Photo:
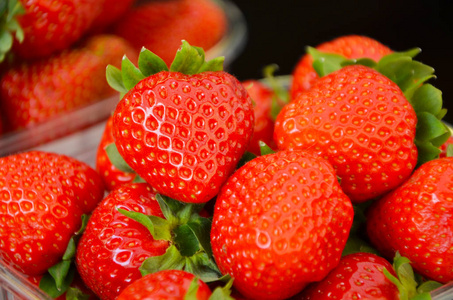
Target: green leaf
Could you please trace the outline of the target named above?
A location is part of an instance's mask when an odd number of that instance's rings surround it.
[[[145,77],[139,69],[125,56],[123,56],[121,67],[121,70],[122,80],[125,87],[128,90],[132,89],[136,84],[145,78]]]
[[[203,49],[199,47],[191,46],[188,42],[183,40],[181,46],[178,50],[172,63],[170,67],[170,71],[175,72],[180,72],[184,74],[190,75],[197,74],[205,61],[205,54]]]
[[[56,298],[60,296],[65,293],[68,289],[73,280],[75,273],[75,267],[76,266],[72,265],[67,272],[67,274],[64,279],[60,284],[57,284],[54,278],[50,273],[46,273],[41,279],[39,284],[39,288],[51,297]]]
[[[195,277],[191,282],[189,287],[185,295],[183,300],[195,300],[199,299],[197,297],[198,288],[199,290],[198,278]]]
[[[143,276],[163,270],[175,269],[178,270],[183,270],[186,262],[185,258],[180,254],[178,249],[174,245],[170,245],[167,249],[165,254],[158,256],[150,257],[145,260],[142,264],[139,269],[142,275]]]
[[[424,142],[429,141],[446,133],[448,130],[442,121],[441,121],[435,116],[427,112],[423,112],[417,115],[418,121],[417,125],[416,138],[417,142]]]
[[[415,141],[418,151],[418,160],[417,165],[419,166],[425,163],[438,157],[441,152],[439,148],[428,142],[419,142]]]
[[[406,51],[398,52],[394,52],[383,57],[382,57],[378,63],[380,65],[385,65],[392,61],[401,57],[408,57],[413,58],[421,52],[421,49],[419,48],[413,48]]]
[[[67,276],[72,263],[71,261],[65,260],[60,261],[60,262],[48,269],[48,273],[52,276],[55,281],[55,285],[58,290],[61,290],[65,282],[65,280]]]
[[[323,52],[316,49],[312,47],[307,47],[307,53],[311,55],[313,59],[313,67],[320,78],[342,68],[342,64],[347,60],[344,56],[337,54]]]
[[[177,227],[173,230],[173,241],[177,247],[180,252],[181,256],[191,256],[200,250],[200,245],[198,240],[194,233],[188,224],[184,224]]]
[[[223,71],[224,67],[223,67],[225,59],[225,58],[226,57],[222,56],[209,60],[211,61],[204,62],[198,71],[198,73],[209,71]]]
[[[348,255],[349,254],[362,252],[375,254],[379,256],[379,252],[377,250],[364,240],[356,236],[350,236],[347,241],[344,250],[343,248],[342,256]]]
[[[183,203],[175,200],[169,197],[165,196],[161,194],[156,194],[156,199],[158,202],[162,212],[164,216],[167,220],[173,224],[175,224],[179,222],[179,220],[177,220],[177,216],[178,212],[182,210],[184,205]]]
[[[119,208],[118,207],[118,211],[122,214],[138,222],[147,228],[155,240],[163,240],[170,241],[172,240],[171,229],[171,224],[166,220],[162,218],[155,216],[148,216],[142,213],[137,212],[133,211],[129,211]]]
[[[79,288],[69,287],[67,291],[66,292],[66,300],[88,300],[90,299],[90,295],[86,294],[83,293]]]
[[[138,64],[139,68],[143,75],[147,77],[162,71],[168,71],[168,68],[165,62],[160,57],[149,50],[145,48],[142,48],[141,52],[140,52],[138,60]]]
[[[442,92],[430,84],[424,84],[416,89],[413,95],[410,99],[410,101],[414,109],[417,114],[424,112],[427,112],[435,116],[441,113],[442,107]]]
[[[6,31],[1,32],[0,30],[0,53],[4,53],[8,52],[11,48],[13,43],[13,37],[10,32]]]
[[[215,288],[209,299],[210,300],[233,300],[235,299],[231,297],[231,291],[233,283],[233,279],[231,277],[224,287],[219,286]]]
[[[377,64],[377,62],[372,59],[368,58],[361,58],[359,59],[352,59],[346,60],[343,62],[341,64],[342,67],[349,65],[361,65],[366,66],[371,68],[375,68]]]
[[[188,223],[187,224],[187,225],[191,230],[196,238],[199,245],[200,245],[201,249],[205,251],[207,255],[211,258],[212,256],[212,252],[210,240],[210,234],[212,221],[211,220],[207,218],[200,217]]]
[[[128,90],[124,85],[121,72],[119,69],[112,65],[108,65],[106,69],[106,79],[110,87],[124,95]]]
[[[107,155],[111,163],[118,169],[123,172],[129,173],[133,173],[135,172],[126,162],[119,152],[115,144],[116,143],[112,143],[108,145],[107,145],[105,149]]]
[[[202,280],[207,283],[217,281],[223,277],[219,270],[213,259],[212,259],[204,252],[200,252],[190,257],[186,257],[186,262],[184,270],[193,274],[198,277]]]
[[[448,144],[447,147],[446,152],[446,156],[449,157],[453,157],[453,144]]]
[[[430,280],[425,282],[424,282],[418,286],[417,291],[417,293],[421,294],[425,293],[429,293],[436,289],[442,287],[440,286],[444,286],[440,283],[435,281]]]
[[[274,74],[278,69],[278,65],[272,64],[263,68],[263,72],[264,82],[271,87],[274,94],[272,98],[271,107],[271,116],[274,121],[281,110],[283,106],[290,102],[290,97],[288,88],[284,87],[281,83],[276,80]]]
[[[259,142],[260,148],[260,152],[262,156],[265,155],[272,154],[276,152],[271,148],[264,142],[260,140]]]

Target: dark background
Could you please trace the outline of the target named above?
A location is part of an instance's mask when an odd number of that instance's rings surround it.
[[[442,90],[444,105],[449,110],[445,120],[452,123],[453,117],[453,1],[422,0],[402,1],[395,0],[367,1],[326,1],[278,0],[274,1],[256,0],[232,0],[242,12],[246,20],[248,29],[248,39],[241,53],[228,70],[241,80],[262,77],[262,67],[272,63],[279,65],[279,70],[276,75],[290,74],[298,60],[303,54],[307,45],[314,46],[342,35],[351,34],[368,35],[396,51],[403,51],[417,46],[423,50],[416,59],[435,68],[436,79],[430,81],[433,85]]]

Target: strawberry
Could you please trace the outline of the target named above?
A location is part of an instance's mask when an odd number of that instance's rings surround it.
[[[113,117],[109,117],[106,123],[104,131],[101,137],[101,140],[97,150],[96,157],[96,169],[101,176],[103,180],[105,186],[108,191],[110,191],[119,186],[125,183],[132,182],[136,176],[135,177],[135,173],[122,171],[120,170],[112,164],[109,158],[106,150],[108,145],[114,143],[113,130]]]
[[[398,188],[373,204],[368,211],[367,230],[369,238],[376,248],[386,257],[392,257],[396,251],[410,260],[415,270],[424,276],[443,283],[453,280],[453,241],[452,230],[453,222],[450,216],[453,212],[453,194],[452,190],[453,182],[453,158],[447,157],[433,160],[420,166],[408,180]]]
[[[132,6],[136,1],[134,0],[101,0],[102,5],[100,14],[96,17],[90,27],[89,31],[92,35],[92,33],[100,33],[106,30],[109,26],[113,24],[119,20],[130,10]]]
[[[137,51],[144,47],[161,57],[169,66],[182,41],[180,40],[186,40],[191,44],[207,50],[214,46],[222,38],[226,31],[227,27],[226,15],[222,9],[215,1],[209,0],[176,0],[162,1],[145,2],[137,6],[123,16],[114,28],[114,33],[127,39],[130,43],[136,47]]]
[[[446,142],[440,146],[441,153],[439,155],[440,158],[444,157],[451,156],[449,152],[450,151],[452,150],[453,142],[453,136],[450,136]]]
[[[208,62],[204,62],[204,52],[201,48],[193,47],[184,41],[168,72],[165,63],[149,50],[143,50],[140,54],[137,68],[128,60],[123,61],[122,71],[110,68],[107,75],[116,87],[125,94],[117,106],[113,115],[115,144],[119,153],[133,170],[160,193],[178,201],[197,203],[204,203],[213,198],[235,168],[248,146],[253,131],[254,121],[252,102],[246,90],[234,76],[221,70],[223,59],[215,59]],[[115,82],[115,78],[121,79]]]
[[[26,1],[19,1],[26,13],[16,16],[17,22],[22,29],[24,38],[22,42],[16,40],[13,46],[13,51],[22,58],[27,59],[43,58],[68,48],[80,39],[87,31],[94,20],[101,10],[101,2],[97,0],[62,0],[58,1],[44,0],[30,0]],[[0,31],[8,30],[8,26],[5,28],[0,28]],[[14,0],[11,2],[18,2]]]
[[[127,183],[116,188],[101,202],[93,212],[86,228],[79,242],[76,255],[76,263],[78,271],[86,285],[101,299],[115,299],[130,284],[147,274],[167,269],[189,270],[203,280],[215,280],[221,275],[209,256],[209,234],[205,243],[203,235],[210,230],[210,221],[199,216],[198,212],[199,208],[193,205],[185,205],[170,199],[163,198],[159,195],[146,183]]]
[[[104,189],[101,178],[95,171],[87,165],[72,158],[62,155],[37,151],[31,151],[0,158],[0,217],[2,221],[0,225],[0,258],[7,264],[28,275],[44,275],[48,269],[64,259],[63,255],[68,256],[66,252],[73,244],[72,239],[82,225],[82,215],[89,214],[103,197]]]
[[[2,108],[5,115],[9,119],[5,121],[10,130],[14,130],[33,126],[35,124],[43,122],[57,115],[102,99],[114,95],[115,91],[111,89],[105,79],[105,69],[108,64],[119,65],[124,54],[135,56],[129,44],[121,38],[110,35],[101,35],[93,37],[86,42],[85,46],[75,49],[66,51],[57,55],[31,63],[24,63],[7,71],[0,81],[0,92],[2,100]]]
[[[398,86],[392,81],[371,68],[359,65],[345,67],[319,79],[309,91],[302,93],[282,110],[277,118],[275,126],[275,138],[280,149],[304,149],[313,151],[329,160],[336,169],[337,174],[341,179],[341,185],[346,194],[355,202],[361,202],[380,196],[396,187],[409,177],[417,162],[417,148],[414,143],[417,120],[415,111]]]
[[[256,155],[260,155],[260,146],[259,142],[261,141],[276,151],[277,147],[273,139],[274,121],[271,115],[273,98],[275,95],[272,89],[263,83],[257,80],[246,80],[241,83],[247,90],[254,103],[255,126],[253,135],[249,146],[248,151]]]
[[[179,270],[165,270],[150,274],[149,274],[139,279],[124,289],[122,293],[118,296],[117,300],[148,299],[166,299],[170,300],[187,299],[189,295],[188,293],[194,297],[190,299],[207,300],[212,295],[211,291],[208,285],[199,279],[195,279],[194,275],[188,272]],[[196,290],[191,290],[194,286]]]
[[[378,61],[384,56],[393,52],[391,49],[377,41],[369,37],[358,35],[344,35],[336,38],[330,41],[322,43],[315,48],[320,51],[340,54],[348,58],[353,59],[364,58],[369,58]],[[293,77],[290,89],[290,93],[293,99],[300,92],[308,90],[316,81],[319,77],[312,65],[313,59],[311,55],[307,53],[298,61],[292,73]]]
[[[214,257],[222,274],[232,275],[234,287],[244,296],[251,299],[284,299],[299,293],[308,283],[321,280],[338,264],[352,224],[353,210],[351,202],[341,189],[332,166],[324,159],[308,152],[283,150],[275,153],[256,157],[237,170],[227,181],[217,197],[214,213],[211,234],[211,242]]]

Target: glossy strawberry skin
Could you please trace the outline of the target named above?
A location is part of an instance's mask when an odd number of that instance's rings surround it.
[[[128,286],[120,295],[116,300],[156,300],[160,299],[173,300],[185,299],[185,296],[195,276],[191,273],[179,270],[165,270],[146,275]],[[196,300],[207,300],[211,294],[211,292],[207,284],[199,279],[197,281],[199,286],[196,295]]]
[[[135,46],[138,52],[143,47],[148,49],[163,59],[169,66],[181,44],[181,40],[186,40],[192,45],[200,47],[207,51],[220,41],[227,29],[227,20],[224,12],[213,0],[172,0],[168,1],[149,1],[137,6],[124,15],[115,27],[114,33],[126,39]]]
[[[384,56],[393,52],[391,49],[377,41],[369,37],[357,35],[345,35],[321,44],[316,47],[317,50],[325,52],[339,54],[351,59],[356,58],[370,58],[376,61],[380,60]],[[290,91],[292,98],[295,98],[298,93],[308,90],[316,81],[319,77],[312,66],[313,60],[310,54],[305,54],[299,61],[294,69]]]
[[[277,147],[273,139],[274,125],[274,121],[271,114],[272,104],[274,93],[269,87],[257,80],[247,80],[241,83],[243,84],[253,101],[254,105],[255,124],[254,131],[248,150],[248,151],[257,155],[261,154],[259,141],[263,141],[267,145],[276,151]]]
[[[110,193],[98,206],[93,212],[86,229],[79,242],[76,257],[76,264],[80,275],[87,286],[101,299],[115,299],[125,287],[142,276],[138,269],[146,258],[164,254],[168,246],[168,241],[155,241],[147,228],[139,223],[121,214],[116,208],[120,208],[130,211],[140,212],[147,215],[163,216],[158,203],[155,198],[155,194],[151,187],[145,183],[126,184],[119,187]]]
[[[327,161],[310,153],[299,151],[280,151],[276,153],[258,157],[249,162],[233,174],[226,183],[217,197],[214,213],[211,234],[211,241],[214,257],[222,273],[231,275],[234,279],[234,287],[244,296],[251,299],[285,299],[298,293],[310,282],[321,280],[333,268],[337,265],[349,234],[353,216],[352,204],[340,188],[333,168]]]
[[[31,151],[0,158],[0,217],[2,221],[0,225],[0,258],[6,263],[28,275],[37,275],[44,274],[48,268],[60,261],[66,249],[69,240],[80,228],[82,220],[82,214],[89,214],[103,197],[104,189],[101,179],[94,169],[83,163],[66,156],[36,151]]]
[[[448,157],[430,161],[419,167],[409,179],[397,189],[381,199],[370,208],[368,213],[367,228],[368,236],[377,249],[387,258],[392,257],[396,251],[410,260],[413,268],[419,273],[434,280],[444,283],[453,280],[453,236],[452,232],[453,220],[451,216],[453,212],[453,158]]]
[[[353,202],[362,202],[382,195],[397,187],[409,177],[417,162],[417,149],[414,143],[417,120],[414,110],[397,85],[381,74],[367,67],[357,65],[343,68],[320,79],[309,91],[302,93],[282,110],[276,119],[274,137],[280,149],[299,149],[312,151],[326,158],[335,167],[343,189]]]
[[[68,48],[82,37],[101,10],[101,2],[97,0],[61,0],[57,1],[47,0],[28,0],[21,2],[27,12],[23,15],[19,16],[18,21],[23,29],[25,38],[23,42],[14,44],[14,52],[23,58],[30,59],[43,58]]]
[[[113,117],[109,117],[106,123],[104,131],[101,137],[101,140],[97,150],[96,157],[96,169],[102,178],[104,182],[106,189],[110,191],[123,184],[128,183],[133,181],[135,177],[135,174],[122,171],[115,167],[111,162],[108,156],[106,151],[106,147],[112,143],[114,143],[113,128]]]
[[[398,287],[390,281],[383,273],[384,268],[392,274],[396,276],[392,266],[387,260],[374,254],[366,253],[354,253],[342,257],[339,264],[321,282],[315,283],[292,299],[296,300],[352,299],[394,300],[400,300]]]
[[[182,202],[201,203],[207,202],[217,194],[221,186],[234,170],[237,163],[247,148],[253,131],[254,118],[251,100],[244,88],[236,78],[225,72],[205,72],[194,75],[185,75],[180,73],[163,71],[142,80],[122,98],[114,113],[114,138],[119,152],[132,169],[160,193]]]
[[[30,63],[24,63],[8,70],[0,80],[0,92],[2,100],[2,110],[7,118],[6,123],[8,130],[15,130],[33,126],[48,120],[60,114],[111,96],[116,93],[108,84],[105,78],[105,69],[108,64],[119,66],[124,53],[134,59],[136,55],[129,44],[121,38],[111,35],[98,35],[87,40],[84,46],[55,55],[45,59]]]

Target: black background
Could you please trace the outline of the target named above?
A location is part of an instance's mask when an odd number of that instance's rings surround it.
[[[444,105],[449,111],[444,119],[452,124],[453,117],[453,1],[421,0],[405,1],[377,1],[314,1],[280,0],[274,1],[232,0],[242,12],[247,22],[248,35],[245,47],[228,70],[241,80],[262,77],[262,67],[274,63],[280,66],[276,75],[290,74],[297,62],[303,54],[307,45],[314,46],[342,35],[357,34],[369,36],[397,51],[403,51],[417,46],[423,50],[416,59],[435,68],[436,79],[430,81],[433,85],[442,90]]]

